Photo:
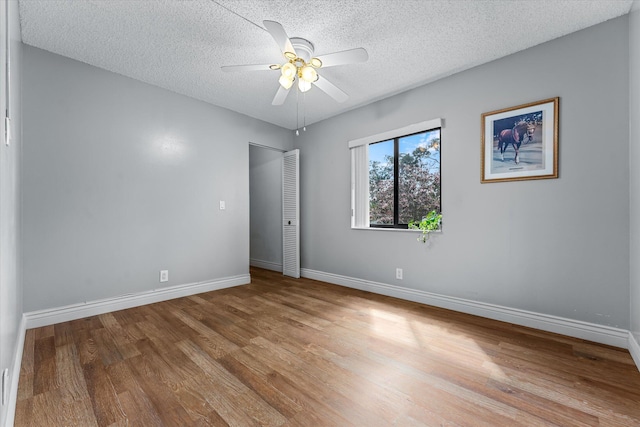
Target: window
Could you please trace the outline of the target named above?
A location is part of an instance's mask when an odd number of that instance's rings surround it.
[[[441,134],[441,119],[427,121],[396,130],[350,142],[352,161],[352,228],[407,228],[410,221],[419,221],[431,211],[441,212],[440,160]]]

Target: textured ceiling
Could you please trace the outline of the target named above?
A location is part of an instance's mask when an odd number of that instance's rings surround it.
[[[348,110],[627,13],[632,5],[632,0],[474,0],[433,1],[415,0],[209,0],[20,0],[21,30],[24,43],[208,102],[290,129],[296,129],[296,95],[292,92],[283,106],[272,106],[271,101],[278,87],[279,71],[222,73],[219,66],[283,62],[275,40],[261,27],[263,19],[281,22],[290,37],[303,37],[314,43],[316,56],[357,47],[367,48],[369,62],[321,69],[319,73],[350,95],[347,102],[340,104],[316,88],[306,93],[306,123],[311,124]]]

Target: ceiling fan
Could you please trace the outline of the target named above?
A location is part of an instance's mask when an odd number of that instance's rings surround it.
[[[264,20],[263,24],[266,29],[276,41],[286,60],[283,64],[242,65],[222,66],[221,70],[226,72],[245,71],[279,70],[281,74],[279,80],[280,85],[271,105],[282,105],[286,99],[290,89],[296,80],[298,88],[301,92],[306,92],[314,85],[340,103],[344,102],[348,99],[348,95],[325,78],[320,76],[317,71],[321,68],[367,61],[369,53],[363,48],[357,48],[314,57],[314,45],[308,40],[297,37],[289,38],[281,24],[274,21]]]

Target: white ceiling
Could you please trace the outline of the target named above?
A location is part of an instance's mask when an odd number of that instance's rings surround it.
[[[633,0],[432,0],[215,0],[243,17],[230,12],[212,0],[19,0],[22,35],[24,43],[208,102],[290,129],[296,129],[296,97],[292,92],[283,106],[272,106],[271,101],[278,87],[279,71],[222,73],[219,66],[284,62],[278,47],[267,31],[251,23],[262,25],[262,20],[274,20],[282,24],[290,37],[303,37],[315,43],[315,56],[358,47],[367,48],[369,62],[321,69],[319,73],[351,96],[341,105],[316,88],[306,93],[306,124],[313,123],[357,107],[619,16],[629,13]]]

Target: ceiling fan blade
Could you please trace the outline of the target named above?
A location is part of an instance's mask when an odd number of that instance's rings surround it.
[[[292,45],[290,40],[285,31],[283,27],[280,23],[274,21],[264,20],[263,23],[266,29],[272,36],[280,48],[283,53],[288,52],[296,53]]]
[[[253,64],[249,65],[240,65],[222,66],[221,69],[224,72],[249,71],[269,71],[271,70],[270,66],[274,64]]]
[[[328,54],[316,57],[322,61],[322,68],[340,65],[360,62],[364,62],[368,60],[368,55],[367,51],[363,48],[357,48]]]
[[[317,80],[313,83],[320,89],[326,93],[338,102],[341,103],[345,102],[348,98],[348,95],[325,78],[319,76]]]
[[[279,86],[278,90],[272,102],[272,105],[282,105],[286,99],[290,89],[286,89],[280,85]]]

